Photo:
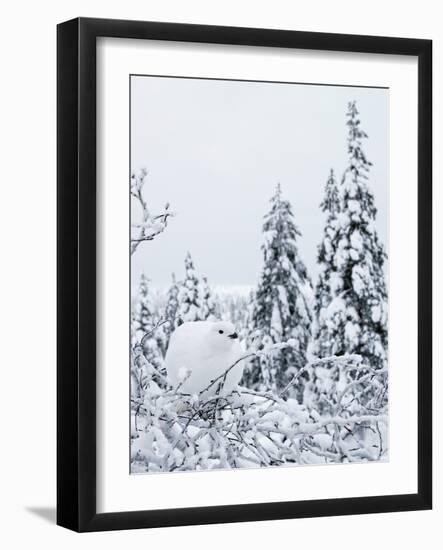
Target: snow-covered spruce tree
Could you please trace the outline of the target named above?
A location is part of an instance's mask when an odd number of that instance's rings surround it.
[[[133,315],[133,326],[135,330],[135,337],[137,342],[143,342],[143,354],[148,362],[152,364],[155,368],[160,368],[162,364],[162,357],[161,348],[156,329],[158,320],[153,303],[150,291],[148,279],[143,272],[140,278],[138,295],[135,305]]]
[[[328,356],[332,354],[333,343],[330,324],[327,315],[327,309],[332,300],[333,296],[331,288],[331,279],[334,279],[333,274],[335,270],[334,264],[334,260],[337,243],[338,221],[338,215],[340,211],[340,197],[338,185],[332,168],[326,183],[324,198],[320,205],[321,210],[326,214],[326,219],[324,228],[322,241],[318,248],[317,260],[319,269],[318,277],[315,289],[315,321],[313,327],[313,341],[312,350],[313,354],[322,357]]]
[[[256,294],[255,290],[251,290],[246,299],[242,331],[240,334],[240,338],[245,341],[247,347],[253,347],[258,345],[259,343],[257,336],[260,336],[252,321],[255,309]],[[256,360],[254,361],[245,362],[244,367],[243,376],[241,381],[241,385],[251,389],[260,389],[263,383],[262,373],[260,361]]]
[[[249,322],[253,298],[252,297],[252,291],[247,295],[232,293],[221,293],[217,296],[220,307],[220,318],[224,320],[229,321],[234,325],[241,341],[245,341],[247,339],[249,332]]]
[[[176,314],[176,321],[175,325],[180,324],[184,322],[204,320],[202,313],[202,294],[200,278],[196,272],[192,258],[189,252],[188,252],[185,258],[185,276],[180,285],[178,296],[178,306]]]
[[[278,342],[294,340],[294,346],[280,351],[268,358],[259,358],[254,360],[248,369],[245,382],[255,389],[263,389],[280,392],[306,362],[306,352],[310,336],[312,317],[310,299],[313,293],[306,268],[298,252],[297,237],[302,235],[295,224],[290,203],[282,198],[281,188],[278,184],[275,193],[271,200],[271,210],[265,217],[263,228],[264,240],[262,247],[264,263],[255,295],[255,299],[250,323],[251,327],[250,340],[258,339],[263,346]]]
[[[328,338],[332,345],[331,353],[338,355],[349,353],[359,354],[374,368],[381,368],[386,364],[387,348],[387,293],[384,270],[386,255],[375,228],[376,210],[374,203],[374,197],[368,186],[368,176],[371,164],[362,149],[362,142],[368,135],[361,129],[358,110],[355,101],[349,103],[347,115],[348,137],[348,166],[345,170],[340,188],[341,200],[340,212],[338,216],[338,231],[333,261],[334,270],[330,275],[330,283],[332,299],[325,312],[324,322],[329,332]]]
[[[184,322],[210,320],[217,320],[220,316],[219,305],[215,296],[205,276],[200,276],[196,270],[190,253],[188,252],[185,259],[185,277],[178,285],[177,305],[175,317],[175,326]]]
[[[255,290],[250,290],[246,296],[241,296],[239,300],[238,307],[237,316],[238,320],[234,323],[238,331],[239,335],[241,341],[247,341],[248,339],[250,329],[253,310],[254,305],[255,301]]]
[[[134,308],[135,308],[134,314],[135,328],[140,340],[146,332],[151,330],[154,323],[153,318],[153,305],[149,290],[149,281],[145,274],[141,273],[137,297],[135,300]]]
[[[216,298],[212,291],[210,287],[206,276],[203,276],[201,286],[201,319],[206,320],[213,321],[220,318],[219,309]]]
[[[171,333],[173,332],[176,321],[177,314],[179,303],[179,284],[176,280],[175,274],[173,272],[171,285],[168,290],[166,298],[166,303],[162,320],[166,321],[161,328],[164,335],[165,345],[165,350],[167,350]]]

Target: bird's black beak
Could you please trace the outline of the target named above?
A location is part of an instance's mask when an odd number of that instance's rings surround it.
[[[238,334],[235,332],[231,334],[230,333],[229,338],[233,339],[237,339],[238,338]]]

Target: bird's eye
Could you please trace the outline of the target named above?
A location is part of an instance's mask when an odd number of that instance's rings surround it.
[[[220,333],[218,334],[222,334],[225,332],[222,330],[217,331]]]

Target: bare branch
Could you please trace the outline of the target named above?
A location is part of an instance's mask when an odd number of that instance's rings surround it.
[[[154,238],[164,231],[168,224],[168,219],[175,214],[169,210],[169,203],[165,204],[164,210],[161,214],[151,215],[143,194],[143,190],[148,173],[146,169],[142,169],[138,175],[134,174],[131,177],[131,196],[139,203],[142,213],[142,221],[139,223],[132,224],[132,228],[139,230],[136,237],[131,237],[131,255],[136,251],[140,243],[154,240]]]

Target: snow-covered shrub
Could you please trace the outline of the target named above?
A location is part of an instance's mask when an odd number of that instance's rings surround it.
[[[141,350],[134,347],[132,369],[133,375],[140,383],[141,392],[132,394],[131,471],[135,473],[271,466],[290,464],[316,464],[367,461],[384,459],[387,452],[387,371],[373,369],[364,365],[359,356],[333,357],[317,360],[300,369],[287,386],[278,393],[255,391],[242,387],[228,395],[219,392],[208,400],[201,396],[181,393],[180,386],[173,388],[165,385],[164,373],[159,372],[137,354]],[[289,397],[292,388],[298,384],[303,373],[307,373],[311,381],[305,387],[305,404]],[[291,345],[290,343],[272,345],[260,351],[256,350],[245,353],[244,360],[257,356],[263,358]],[[213,384],[222,384],[221,380],[214,380]]]

